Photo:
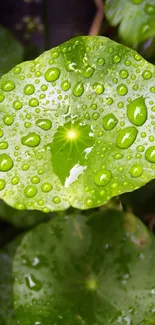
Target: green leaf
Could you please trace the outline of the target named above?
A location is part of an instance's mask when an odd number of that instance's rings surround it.
[[[14,37],[7,29],[1,26],[0,27],[0,76],[5,73],[6,73],[16,65],[22,61],[23,57],[23,47]]]
[[[132,216],[124,216],[121,212],[111,209],[100,214],[94,213],[89,220],[83,215],[70,216],[55,218],[48,223],[40,225],[25,236],[14,259],[13,271],[15,279],[14,289],[16,317],[21,325],[41,324],[87,325],[132,324],[136,325],[152,324],[155,316],[154,302],[155,286],[155,261],[154,257],[155,245],[154,238],[139,220]]]
[[[106,16],[107,18],[113,26],[117,26],[119,23],[119,35],[125,44],[131,46],[135,48],[139,43],[145,41],[151,37],[155,36],[155,23],[154,25],[155,17],[155,4],[154,0],[125,0],[127,1],[121,0],[106,0]]]
[[[46,213],[46,214],[41,211],[35,210],[30,211],[26,210],[22,210],[22,211],[15,209],[10,206],[7,205],[4,201],[0,200],[0,219],[2,219],[10,223],[18,228],[31,227],[39,223],[44,220],[49,220],[53,215],[53,213]]]
[[[13,305],[13,289],[12,268],[12,260],[16,250],[21,240],[21,236],[15,240],[7,245],[3,250],[0,250],[0,325],[16,325],[17,323],[15,320],[14,310]]]
[[[155,176],[154,116],[155,70],[154,66],[145,61],[138,53],[103,37],[78,37],[67,42],[62,45],[43,54],[35,60],[21,64],[0,79],[0,117],[2,122],[0,130],[0,182],[1,198],[10,205],[18,209],[35,209],[45,211],[66,209],[70,206],[85,209],[102,205],[112,197],[124,192],[131,191],[143,185]]]

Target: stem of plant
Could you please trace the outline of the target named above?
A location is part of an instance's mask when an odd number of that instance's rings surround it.
[[[100,31],[102,24],[104,16],[104,5],[103,0],[94,0],[95,4],[97,8],[97,12],[95,16],[89,31],[89,35],[94,36],[98,35]]]

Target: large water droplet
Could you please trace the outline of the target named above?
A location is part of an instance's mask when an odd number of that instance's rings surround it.
[[[105,169],[105,170],[100,171],[96,173],[94,179],[95,183],[99,186],[104,186],[106,185],[111,181],[112,175],[110,170]]]
[[[13,166],[13,162],[11,158],[6,154],[0,154],[0,171],[5,172],[9,171]]]
[[[11,115],[7,115],[3,117],[3,120],[4,124],[9,126],[10,125],[13,123],[14,119]]]
[[[126,149],[130,147],[133,143],[135,140],[137,136],[138,130],[134,127],[130,126],[132,127],[127,127],[124,129],[120,130],[117,136],[116,143],[117,146],[122,149]]]
[[[92,76],[94,72],[94,69],[90,66],[88,66],[84,68],[82,72],[82,75],[86,78],[88,78]]]
[[[128,118],[132,124],[137,125],[135,126],[140,126],[144,124],[147,118],[147,108],[143,96],[141,96],[141,97],[134,100],[127,105],[127,114]]]
[[[148,148],[145,153],[145,157],[149,162],[154,163],[155,163],[155,146],[152,146]]]
[[[48,82],[52,82],[58,79],[60,75],[60,70],[58,68],[52,67],[54,68],[50,68],[46,71],[45,76],[45,78]]]
[[[12,91],[15,87],[15,86],[14,82],[10,81],[6,81],[2,84],[1,88],[2,90],[7,92]]]
[[[131,177],[136,178],[136,177],[140,177],[141,176],[143,171],[142,166],[138,164],[134,164],[130,170],[130,173]]]
[[[31,198],[35,196],[37,192],[37,190],[35,186],[31,185],[30,185],[26,187],[24,191],[25,195],[29,198]]]
[[[52,125],[52,122],[50,120],[46,119],[39,119],[36,121],[36,125],[42,129],[44,130],[48,130],[51,129]]]
[[[13,103],[13,108],[16,110],[20,110],[22,107],[22,102],[18,101],[20,100],[15,100]]]
[[[119,84],[121,85],[117,86],[116,91],[117,89],[117,93],[121,96],[123,96],[127,94],[128,93],[128,89],[126,85],[124,84]]]
[[[27,84],[24,88],[24,92],[26,95],[30,95],[34,93],[35,89],[35,87],[31,84]]]
[[[68,91],[70,89],[71,85],[71,83],[67,80],[66,80],[61,83],[61,87],[63,91]]]
[[[147,80],[151,78],[152,76],[152,72],[149,70],[144,70],[142,74],[143,78]]]
[[[83,94],[84,90],[83,82],[82,81],[78,81],[80,82],[77,82],[73,89],[73,95],[77,97],[81,96]]]
[[[41,140],[39,135],[34,132],[32,132],[27,135],[23,137],[22,136],[21,142],[22,144],[27,146],[30,147],[35,147],[39,145]]]
[[[45,182],[47,183],[42,184],[41,188],[42,192],[47,192],[51,191],[52,187],[52,186],[49,182]]]
[[[103,121],[103,126],[105,130],[111,130],[117,125],[118,121],[114,114],[110,113],[111,114],[106,114],[108,115],[104,116]]]

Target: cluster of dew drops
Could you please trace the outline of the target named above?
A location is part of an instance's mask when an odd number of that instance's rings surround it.
[[[118,133],[116,140],[116,146],[120,149],[127,149],[134,143],[138,133],[137,127],[141,126],[147,121],[147,108],[143,96],[140,96],[127,104],[127,116],[132,125],[120,130]],[[39,146],[41,139],[40,135],[39,135],[34,132],[32,132],[21,138],[21,144],[28,147],[33,148]],[[98,171],[93,179],[98,186],[105,186],[111,181],[112,175],[110,170],[105,169],[102,171]],[[61,70],[57,67],[50,67],[45,71],[44,76],[46,82],[55,85],[61,74]],[[25,95],[30,96],[28,103],[30,107],[35,108],[38,110],[39,102],[38,98],[32,97],[35,92],[35,85],[31,84],[26,84],[23,90]],[[0,172],[9,172],[13,167],[14,163],[11,157],[7,153],[2,153],[0,156]],[[108,113],[103,118],[103,127],[105,131],[111,131],[116,127],[118,120],[113,113]],[[7,94],[14,90],[16,86],[13,80],[6,80],[1,84],[0,103],[3,103]],[[31,198],[37,194],[37,190],[36,186],[40,181],[39,176],[33,176],[31,181],[33,185],[28,185],[24,191],[26,197]],[[145,151],[144,145],[139,145],[137,150],[140,152],[146,151],[145,152],[145,157],[149,163],[155,163],[155,146],[151,146]],[[75,98],[82,96],[85,91],[85,86],[83,81],[78,81],[73,86],[72,93]],[[50,130],[52,126],[52,122],[48,119],[44,118],[36,120],[36,126],[45,131]],[[128,88],[125,83],[120,83],[116,88],[116,92],[118,96],[125,96],[128,92]],[[104,86],[101,82],[95,82],[92,87],[96,95],[102,95],[105,91]],[[83,68],[82,75],[85,78],[90,78],[94,73],[94,68],[89,65]],[[131,169],[130,173],[132,177],[138,177],[142,175],[142,166],[137,165]],[[61,90],[65,92],[69,91],[71,88],[71,83],[67,78],[60,83]],[[8,114],[3,117],[3,123],[7,126],[13,125],[14,119],[14,114],[10,115]],[[41,184],[41,191],[45,193],[52,191],[52,185],[48,182]],[[18,99],[13,101],[13,109],[16,111],[20,111],[24,104]],[[143,80],[148,80],[152,78],[152,72],[148,69],[142,72]],[[122,80],[127,78],[129,74],[126,69],[121,69],[118,74]],[[0,149],[4,150],[8,148],[8,142],[3,140],[0,144]],[[14,176],[10,182],[14,185],[19,183],[19,176]],[[102,67],[105,63],[104,58],[98,58],[97,61],[98,66]],[[5,179],[0,179],[0,190],[4,189],[6,185]],[[14,74],[20,74],[21,70],[20,66],[18,66],[13,69]],[[106,100],[106,105],[112,105],[113,99],[109,96]],[[114,63],[119,63],[121,59],[117,54],[113,58]],[[53,199],[54,204],[60,203],[61,199],[56,195]],[[138,53],[134,52],[134,58],[136,61],[140,61],[141,57]],[[53,58],[59,58],[59,52],[55,49],[53,52]],[[97,120],[100,113],[94,112],[92,116],[93,120]],[[42,84],[41,88],[44,93],[48,88],[47,84]],[[131,60],[126,60],[124,65],[129,66],[131,65]],[[97,105],[92,103],[91,107],[95,112]],[[155,91],[155,87],[151,87],[149,92],[154,93]],[[124,106],[122,102],[118,102],[118,107],[120,108]],[[36,77],[40,77],[41,73],[39,71],[35,73]],[[27,129],[31,123],[26,121],[25,126]],[[66,52],[66,47],[61,46],[62,52]],[[3,137],[3,130],[0,128],[0,137]],[[85,204],[89,206],[91,202],[89,198]],[[18,204],[15,206],[22,209],[22,203]],[[88,45],[85,51],[90,52],[91,49]],[[41,94],[39,98],[43,99],[45,98],[45,94]],[[79,41],[75,39],[74,43],[77,45]],[[135,85],[135,90],[138,89],[138,85]],[[109,52],[114,51],[110,47]],[[155,111],[155,107],[153,107],[151,111]],[[25,164],[24,170],[28,169]],[[135,113],[138,107],[138,114]],[[84,104],[82,109],[85,110]],[[21,75],[21,80],[24,79]],[[93,47],[96,49],[97,45]],[[61,100],[61,94],[59,99]]]

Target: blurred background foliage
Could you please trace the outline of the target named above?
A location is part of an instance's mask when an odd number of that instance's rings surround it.
[[[154,0],[107,0],[107,2],[102,0],[11,0],[0,1],[0,75],[4,74],[17,64],[23,61],[33,59],[45,50],[58,45],[73,37],[80,35],[103,35],[116,41],[127,45],[136,49],[148,61],[155,64],[155,5],[151,5],[148,17],[150,17],[152,32],[148,32],[147,28],[148,37],[139,37],[140,41],[132,42],[124,33],[122,37],[122,21],[131,7],[130,19],[133,20],[132,29],[134,25],[135,13],[133,5],[135,4],[139,5],[139,10],[136,17],[143,24],[146,12],[142,12],[140,5],[146,10],[148,3],[153,3]],[[155,222],[155,181],[153,180],[142,188],[131,193],[124,194],[119,198],[114,199],[108,204],[117,205],[121,203],[125,211],[131,210],[147,225],[153,230]],[[0,201],[0,247],[4,246],[8,241],[12,239],[19,233],[24,231],[25,227],[30,228],[45,218],[45,214],[35,211],[18,211],[8,206],[2,201]],[[53,214],[46,214],[47,221]],[[8,221],[11,215],[12,221],[10,225]],[[146,21],[145,26],[149,26],[149,22]],[[125,23],[128,24],[128,19]],[[104,210],[104,207],[99,208]]]

